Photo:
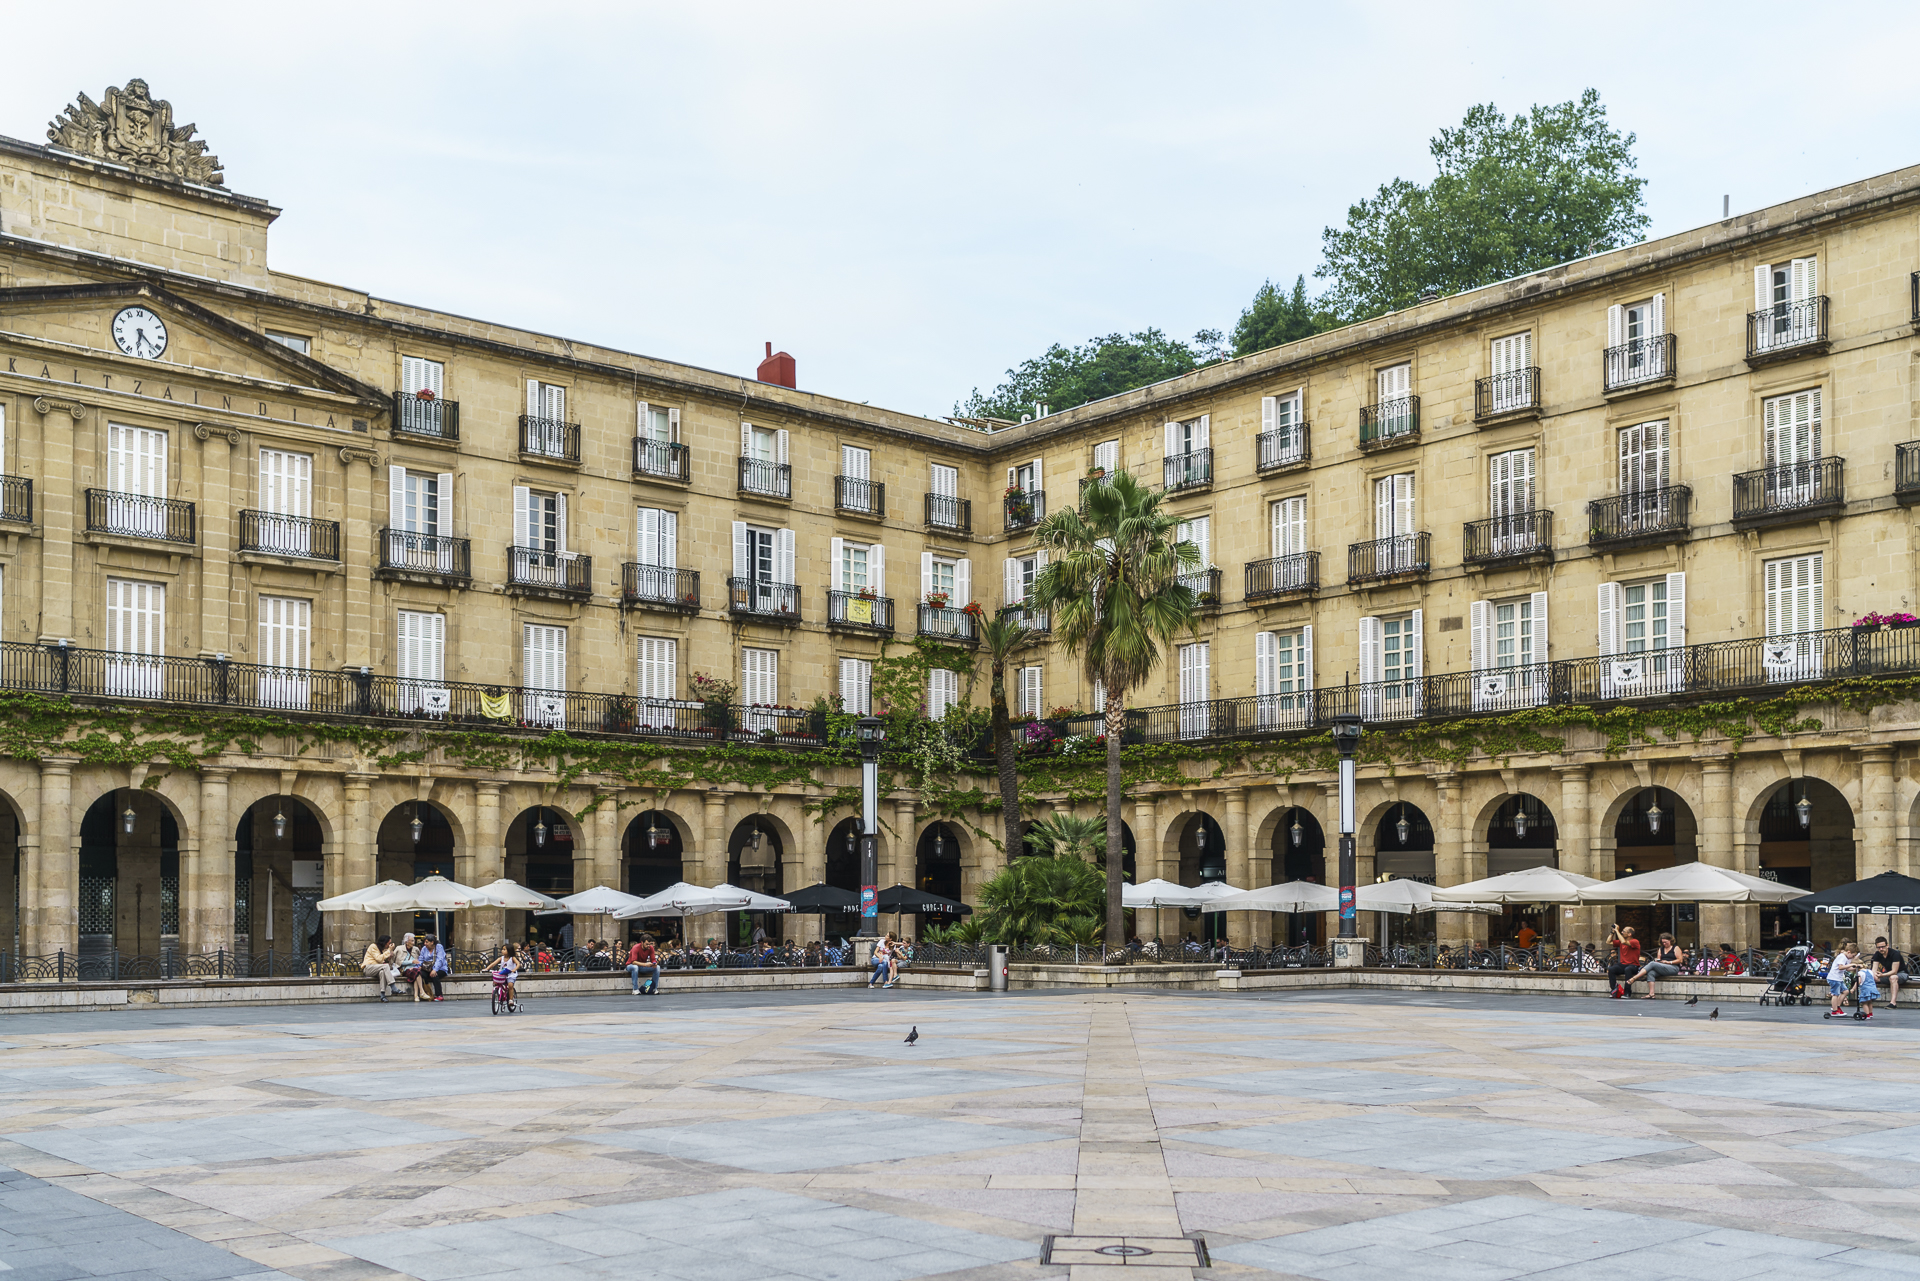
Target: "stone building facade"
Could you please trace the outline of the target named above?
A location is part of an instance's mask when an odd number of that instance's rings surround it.
[[[1920,167],[1406,310],[1019,425],[936,421],[400,303],[270,269],[271,204],[227,191],[206,148],[139,131],[158,104],[135,86],[70,110],[45,146],[0,138],[0,686],[70,692],[100,706],[236,705],[344,723],[480,711],[501,725],[634,735],[699,718],[695,673],[732,681],[779,741],[821,695],[863,710],[874,660],[913,635],[967,641],[966,603],[1016,607],[1033,571],[1030,525],[1119,467],[1161,486],[1206,560],[1200,620],[1147,688],[1133,692],[1142,738],[1214,750],[1221,766],[1189,764],[1190,785],[1133,788],[1126,834],[1136,875],[1254,885],[1329,874],[1332,776],[1245,750],[1314,733],[1342,709],[1389,730],[1564,706],[1656,709],[1806,690],[1793,732],[1609,739],[1601,728],[1571,724],[1558,748],[1377,764],[1361,771],[1361,875],[1464,880],[1546,860],[1602,878],[1693,857],[1820,888],[1915,861],[1914,707],[1891,696],[1828,702],[1833,678],[1911,672],[1901,632],[1853,633],[1855,616],[1913,610],[1920,398]],[[85,750],[0,759],[0,840],[12,842],[18,953],[304,948],[321,936],[310,903],[323,894],[438,869],[471,883],[506,874],[547,890],[739,879],[774,891],[845,877],[842,813],[816,820],[806,803],[851,781],[828,771],[804,788],[638,790],[612,780],[417,760],[271,736],[235,744],[194,770]],[[939,824],[917,797],[887,797],[882,877],[966,896],[1003,861],[992,814]],[[1020,659],[1020,710],[1057,723],[1094,706],[1075,659],[1042,633]],[[1562,940],[1596,938],[1613,910],[1439,919],[1440,939],[1502,938],[1525,923]],[[1779,924],[1751,909],[1705,908],[1686,935],[1752,945]],[[1305,941],[1325,922],[1236,914],[1225,925],[1237,942]],[[530,923],[470,913],[458,925],[474,946]],[[984,686],[934,674],[929,708]],[[372,921],[329,924],[325,939],[351,950]],[[1169,912],[1141,932],[1203,929]]]

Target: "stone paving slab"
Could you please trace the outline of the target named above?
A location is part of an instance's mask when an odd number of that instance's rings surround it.
[[[424,1062],[417,1068],[404,1071],[331,1074],[302,1077],[269,1078],[273,1083],[321,1093],[370,1101],[387,1101],[443,1097],[489,1097],[497,1094],[593,1084],[610,1084],[607,1078],[547,1069],[516,1066],[474,1065],[447,1066],[437,1062]]]
[[[982,1058],[1055,1051],[1070,1048],[1029,1041],[1020,1042],[960,1037],[948,1038],[932,1031],[923,1030],[921,1039],[911,1046],[904,1043],[907,1028],[903,1027],[897,1037],[860,1040],[846,1039],[812,1042],[800,1047],[810,1053],[834,1056],[854,1056],[872,1058],[889,1058],[916,1061],[931,1059]]]
[[[1692,1147],[1684,1141],[1631,1138],[1513,1125],[1465,1117],[1441,1117],[1396,1113],[1374,1114],[1166,1135],[1173,1139],[1210,1146],[1469,1179],[1505,1178]]]
[[[779,1093],[788,1093],[848,1102],[875,1102],[996,1091],[1013,1091],[1038,1087],[1079,1084],[1064,1077],[1021,1073],[932,1068],[909,1065],[884,1065],[848,1071],[799,1072],[708,1079],[711,1083]]]
[[[320,1108],[282,1111],[259,1111],[195,1120],[93,1126],[14,1133],[4,1138],[95,1170],[111,1172],[155,1167],[219,1163],[459,1141],[470,1137],[460,1132],[348,1109]]]
[[[1802,1075],[1756,1071],[1683,1077],[1629,1084],[1626,1088],[1642,1091],[1724,1098],[1813,1108],[1899,1113],[1920,1113],[1920,1084],[1898,1081],[1871,1080],[1841,1070],[1848,1065],[1835,1059],[1829,1065],[1836,1070]],[[1870,1062],[1854,1065],[1859,1072],[1872,1071]]]
[[[1799,1145],[1803,1149],[1865,1157],[1878,1160],[1889,1159],[1920,1164],[1920,1125],[1879,1130],[1848,1137],[1835,1138]]]
[[[517,1060],[554,1062],[607,1055],[620,1055],[641,1058],[648,1054],[697,1048],[680,1042],[633,1036],[586,1036],[518,1041],[504,1040],[480,1043],[455,1044],[446,1048],[459,1053]]]
[[[1228,1075],[1216,1075],[1157,1081],[1157,1087],[1173,1086],[1247,1094],[1295,1096],[1329,1102],[1350,1103],[1396,1103],[1539,1088],[1529,1083],[1443,1077],[1423,1074],[1315,1069],[1281,1069]]]
[[[120,1089],[172,1085],[187,1080],[181,1076],[128,1065],[79,1064],[67,1066],[16,1067],[0,1070],[0,1094],[64,1090]]]
[[[282,1036],[197,1040],[168,1040],[129,1042],[102,1045],[97,1048],[106,1052],[126,1057],[151,1060],[274,1054],[347,1052],[358,1048],[354,1041]]]
[[[930,1157],[994,1147],[1021,1145],[1058,1140],[1060,1135],[1001,1126],[867,1111],[841,1111],[741,1121],[714,1121],[686,1126],[585,1134],[580,1137],[592,1143],[629,1148],[768,1173],[784,1173],[914,1157]]]
[[[1814,1052],[1784,1048],[1768,1044],[1734,1045],[1680,1044],[1668,1042],[1636,1041],[1632,1046],[1617,1053],[1606,1053],[1588,1045],[1544,1048],[1530,1051],[1536,1053],[1604,1060],[1615,1066],[1631,1066],[1644,1062],[1693,1066],[1730,1067],[1746,1067],[1759,1062],[1784,1062],[1817,1058]]]
[[[1443,1052],[1441,1047],[1430,1044],[1355,1043],[1336,1041],[1307,1041],[1276,1039],[1251,1039],[1242,1041],[1203,1042],[1181,1048],[1182,1052],[1213,1056],[1221,1055],[1300,1062],[1321,1063],[1361,1060],[1415,1057]]]

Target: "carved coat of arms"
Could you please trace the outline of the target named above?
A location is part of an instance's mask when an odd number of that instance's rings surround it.
[[[124,88],[109,87],[98,104],[82,92],[49,126],[48,140],[59,149],[202,185],[223,186],[222,167],[217,157],[207,154],[207,143],[192,138],[196,125],[174,126],[171,103],[153,99],[145,81],[133,78]]]

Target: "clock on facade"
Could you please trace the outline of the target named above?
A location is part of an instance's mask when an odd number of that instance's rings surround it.
[[[144,307],[132,306],[123,309],[115,315],[111,325],[112,336],[120,350],[131,356],[156,360],[164,353],[169,338],[164,322],[154,313]]]

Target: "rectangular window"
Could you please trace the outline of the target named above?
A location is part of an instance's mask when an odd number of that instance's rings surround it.
[[[1179,541],[1189,541],[1194,543],[1199,553],[1200,565],[1203,569],[1212,567],[1211,555],[1210,516],[1199,516],[1188,520],[1179,522],[1177,526],[1177,537]]]
[[[770,429],[743,422],[741,426],[741,451],[744,462],[741,468],[741,488],[747,492],[768,494],[779,497],[790,497],[790,478],[782,469],[789,462],[789,433],[783,429]]]
[[[406,715],[423,709],[442,715],[447,711],[447,692],[444,687],[445,616],[441,614],[401,610],[397,614],[396,639],[396,674],[398,678],[399,710]]]
[[[1615,660],[1601,664],[1602,695],[1632,697],[1640,694],[1677,692],[1685,687],[1686,665],[1684,651],[1686,640],[1684,573],[1674,573],[1638,583],[1600,583],[1598,596],[1599,646],[1602,656]]]
[[[679,410],[640,401],[638,411],[638,433],[644,440],[663,445],[677,442],[679,431]]]
[[[1262,430],[1257,447],[1257,467],[1262,468],[1282,466],[1305,459],[1306,454],[1301,392],[1296,391],[1287,394],[1262,398]]]
[[[667,704],[677,699],[677,641],[672,638],[642,636],[638,640],[638,669],[637,696],[643,706]],[[671,718],[650,720],[644,712],[640,719],[643,725],[674,724]],[[652,714],[658,718],[659,712],[657,707]]]
[[[871,479],[871,451],[865,448],[842,445],[842,474],[850,479],[865,481]]]
[[[745,648],[742,652],[742,680],[740,697],[744,703],[771,706],[779,704],[779,654],[776,650]]]
[[[1018,715],[1036,718],[1044,717],[1045,712],[1043,701],[1043,669],[1036,665],[1021,667],[1018,676]]]
[[[959,692],[958,673],[952,670],[936,668],[929,671],[927,712],[929,719],[938,720],[944,717],[949,709],[958,704]]]
[[[1093,464],[1095,469],[1103,471],[1110,475],[1119,470],[1119,457],[1120,441],[1116,439],[1102,442],[1096,445],[1093,452]]]
[[[835,540],[840,542],[841,555],[840,590],[853,593],[864,592],[870,588],[869,575],[870,545],[844,540]]]
[[[1668,623],[1667,585],[1663,579],[1652,582],[1623,585],[1621,592],[1621,653],[1635,653],[1666,649],[1671,644]]]
[[[1358,632],[1362,715],[1369,719],[1403,718],[1420,715],[1422,704],[1423,611],[1417,609],[1406,615],[1385,618],[1370,616],[1359,619]]]
[[[1008,488],[1031,493],[1041,490],[1042,465],[1040,459],[1035,459],[1008,468]]]
[[[931,569],[928,589],[929,593],[945,594],[951,602],[956,599],[957,564],[955,560],[934,555],[930,562]]]
[[[402,356],[402,394],[405,399],[419,399],[418,393],[424,390],[435,400],[444,398],[445,368],[443,362],[412,356]]]
[[[312,455],[264,448],[260,452],[260,517],[253,532],[256,548],[285,555],[309,556],[313,549],[312,526],[306,522],[311,515]]]
[[[958,468],[935,463],[930,465],[930,490],[937,498],[956,499],[958,495]]]
[[[1474,711],[1494,711],[1532,706],[1544,701],[1549,692],[1547,663],[1548,597],[1544,591],[1523,598],[1501,601],[1473,601],[1470,606],[1470,662],[1474,674],[1470,691]]]
[[[566,725],[567,632],[564,627],[530,624],[523,624],[523,684],[526,688],[524,718],[531,724],[557,728]]]
[[[1414,416],[1411,398],[1411,363],[1403,363],[1378,370],[1376,376],[1378,436],[1384,438],[1405,434],[1413,430]]]
[[[1493,607],[1494,647],[1493,666],[1497,668],[1528,666],[1535,662],[1535,641],[1533,612],[1530,600],[1496,602]]]
[[[1641,495],[1670,487],[1669,438],[1669,424],[1665,419],[1622,428],[1618,433],[1618,470],[1619,492],[1624,495]]]
[[[1764,579],[1767,641],[1762,647],[1762,664],[1769,680],[1781,681],[1817,678],[1824,672],[1825,647],[1820,633],[1824,627],[1824,556],[1820,552],[1764,562]]]
[[[263,335],[269,340],[304,355],[309,355],[311,351],[311,343],[308,337],[266,329]]]
[[[1494,518],[1507,517],[1531,512],[1535,504],[1535,450],[1528,448],[1494,454],[1489,457],[1489,511]]]
[[[1664,293],[1658,293],[1649,298],[1608,308],[1607,319],[1608,328],[1605,379],[1608,389],[1668,376],[1672,371],[1667,364],[1667,346],[1660,341],[1666,330]]]
[[[516,509],[515,516],[516,546],[550,554],[565,552],[567,542],[567,498],[564,494],[536,490],[526,487],[514,487]]]
[[[1180,730],[1183,738],[1206,737],[1210,732],[1211,708],[1210,703],[1210,646],[1206,641],[1178,646],[1178,670],[1180,705]]]
[[[260,666],[276,670],[260,672],[258,694],[262,702],[272,707],[303,708],[308,706],[311,602],[304,599],[263,596],[259,598],[259,616],[257,661]]]
[[[1265,731],[1309,727],[1312,722],[1312,629],[1310,625],[1295,631],[1256,633],[1255,675],[1256,727]]]
[[[168,485],[168,443],[165,431],[114,424],[109,424],[106,528],[111,532],[148,537],[164,537],[168,531],[167,512],[160,500],[166,497]]]
[[[396,409],[397,419],[395,425],[398,430],[419,435],[442,437],[455,433],[457,421],[442,404],[445,396],[445,367],[441,362],[413,356],[401,356],[401,393]]]
[[[1495,414],[1526,408],[1534,403],[1531,370],[1531,332],[1524,332],[1495,339],[1491,344],[1490,363],[1491,374],[1489,408]]]
[[[1764,349],[1815,341],[1820,335],[1817,299],[1820,294],[1818,257],[1796,258],[1782,264],[1758,265],[1755,269],[1755,312],[1768,314],[1754,321],[1752,337],[1756,347]]]
[[[641,507],[636,509],[637,543],[637,561],[640,565],[665,570],[677,569],[677,541],[678,513],[672,510]],[[671,595],[672,584],[667,582],[668,594]],[[650,581],[653,575],[643,575],[643,579]]]
[[[163,584],[107,579],[107,649],[114,655],[107,663],[107,694],[114,696],[156,698],[162,694],[165,614],[165,590]]]
[[[852,715],[865,716],[871,715],[871,700],[872,666],[870,660],[843,658],[839,660],[839,691],[842,710]]]
[[[1763,400],[1764,442],[1767,468],[1784,469],[1811,462],[1822,456],[1822,393],[1819,387]]]
[[[1406,679],[1412,674],[1412,656],[1410,620],[1403,618],[1382,619],[1382,681],[1394,682]]]
[[[1275,558],[1301,554],[1308,550],[1306,523],[1306,496],[1297,496],[1272,502],[1269,506],[1270,518],[1271,553]]]
[[[1209,416],[1203,415],[1194,419],[1165,423],[1165,442],[1164,483],[1170,490],[1208,482],[1212,479],[1211,466]]]
[[[1415,532],[1415,489],[1413,472],[1377,478],[1374,483],[1375,503],[1375,539],[1410,536]]]

